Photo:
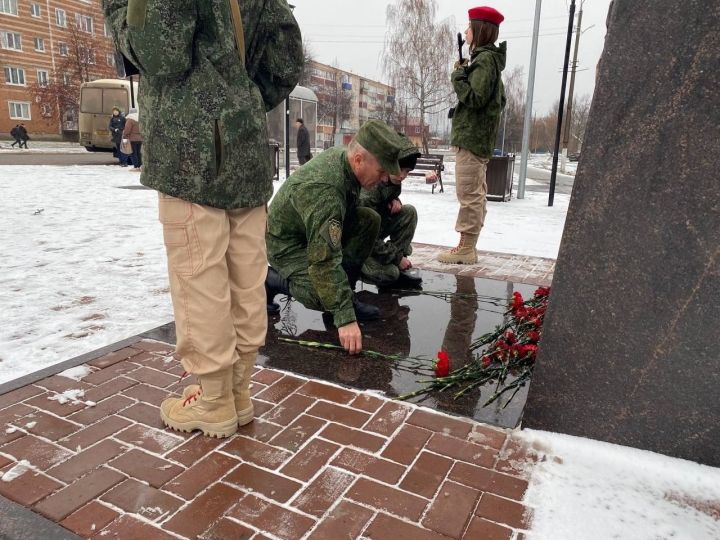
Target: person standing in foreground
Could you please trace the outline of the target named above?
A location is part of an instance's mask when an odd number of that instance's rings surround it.
[[[276,294],[284,294],[295,298],[307,308],[331,313],[341,344],[351,355],[362,350],[362,335],[357,321],[377,319],[380,315],[377,307],[362,303],[355,297],[354,292],[364,262],[370,254],[380,227],[380,216],[373,209],[358,207],[360,190],[371,190],[390,174],[399,175],[398,155],[403,146],[397,134],[381,120],[366,121],[347,147],[334,147],[323,152],[291,175],[278,191],[269,209],[267,239],[269,260],[272,266],[269,270],[266,283],[269,313],[279,312],[279,306],[272,301]]]
[[[121,147],[126,120],[124,116],[118,107],[113,107],[112,111],[112,115],[109,122],[109,129],[113,146],[113,156],[118,158],[120,165],[125,166],[125,160],[121,151]]]
[[[465,39],[470,51],[470,61],[457,62],[451,76],[452,84],[458,100],[452,120],[451,145],[457,147],[456,162],[456,192],[460,206],[455,228],[460,234],[458,246],[439,255],[438,261],[445,263],[473,264],[477,262],[476,244],[485,219],[487,186],[486,177],[487,165],[492,154],[497,134],[500,116],[506,102],[502,77],[506,59],[506,41],[494,46],[499,34],[499,25],[505,17],[493,8],[483,6],[469,9],[469,25],[465,32]]]
[[[285,0],[189,0],[170,4],[160,0],[103,0],[103,9],[117,47],[140,74],[140,114],[143,123],[144,155],[141,183],[159,192],[159,215],[163,228],[177,336],[176,352],[186,372],[196,375],[200,383],[186,388],[182,398],[169,398],[161,403],[161,418],[168,427],[180,431],[200,430],[207,436],[226,437],[254,418],[248,387],[258,348],[264,344],[267,325],[264,284],[267,268],[265,240],[266,204],[272,194],[273,165],[268,154],[266,112],[282,102],[298,82],[302,66],[301,32]]]
[[[300,165],[303,165],[313,158],[311,151],[309,132],[305,126],[303,119],[299,118],[296,121],[296,128],[298,129],[297,136],[297,156]]]

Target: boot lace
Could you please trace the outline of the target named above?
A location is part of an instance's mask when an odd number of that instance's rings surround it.
[[[200,387],[197,391],[186,398],[183,402],[183,407],[184,407],[191,403],[198,400],[202,393],[202,388]]]

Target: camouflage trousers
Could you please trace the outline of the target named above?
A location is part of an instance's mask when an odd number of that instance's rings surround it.
[[[346,269],[357,269],[358,274],[362,265],[369,255],[377,237],[380,225],[380,217],[373,209],[359,207],[343,223],[342,246],[343,255],[342,266]],[[303,256],[302,260],[293,261],[292,268],[284,265],[280,268],[276,268],[281,274],[288,275],[290,294],[307,308],[321,311],[325,309],[316,290],[315,285],[309,276],[307,256]]]
[[[386,214],[381,217],[380,231],[370,256],[362,266],[362,276],[364,280],[381,286],[394,284],[399,278],[399,263],[402,258],[410,255],[412,251],[411,243],[417,226],[417,210],[411,205],[403,205],[400,212],[396,214]]]

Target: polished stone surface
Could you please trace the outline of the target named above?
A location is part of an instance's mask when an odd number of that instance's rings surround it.
[[[530,297],[536,286],[423,271],[424,289],[428,291],[457,292],[481,296],[480,301],[456,296],[447,299],[401,292],[379,292],[372,285],[359,286],[358,297],[381,308],[381,320],[361,323],[364,349],[393,355],[426,357],[428,367],[440,349],[448,350],[453,370],[472,359],[469,348],[471,341],[492,330],[502,322],[504,310],[515,290]],[[271,318],[265,347],[261,349],[258,363],[267,367],[290,371],[308,377],[316,378],[359,389],[377,390],[393,397],[416,390],[422,386],[417,381],[432,378],[431,371],[413,373],[390,361],[357,355],[351,356],[343,351],[316,349],[278,341],[280,337],[337,344],[337,331],[320,312],[306,309],[296,301],[281,302],[283,308],[280,315]],[[412,400],[438,410],[474,418],[480,421],[504,427],[514,427],[518,424],[528,389],[524,387],[504,409],[505,400],[483,407],[493,393],[494,385],[487,385],[456,400],[450,392]],[[174,329],[170,325],[145,336],[174,343]]]
[[[720,246],[720,198],[717,193],[720,157],[720,8],[699,0],[685,1],[615,0],[584,144],[557,263],[539,359],[522,426],[594,438],[720,466]]]

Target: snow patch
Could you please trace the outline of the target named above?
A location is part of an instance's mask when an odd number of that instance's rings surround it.
[[[25,460],[21,460],[14,466],[3,474],[0,472],[0,479],[4,482],[9,482],[17,478],[29,470],[31,470],[34,468],[29,461]]]
[[[61,404],[71,403],[72,404],[79,404],[84,402],[78,399],[84,396],[84,390],[80,389],[70,389],[61,393],[57,393],[47,398],[48,400],[52,400],[57,401]]]
[[[86,365],[81,365],[69,369],[59,373],[58,375],[78,381],[89,375],[92,371],[90,367]]]

